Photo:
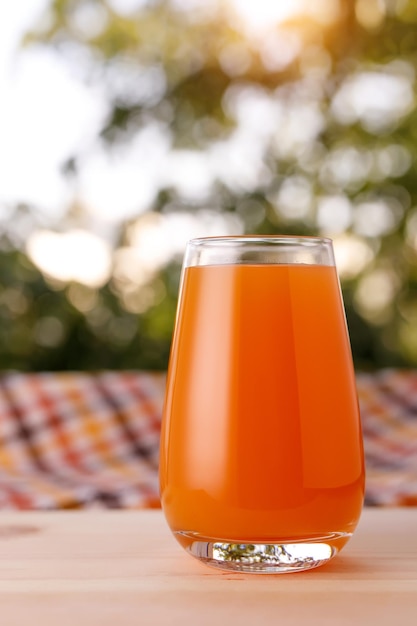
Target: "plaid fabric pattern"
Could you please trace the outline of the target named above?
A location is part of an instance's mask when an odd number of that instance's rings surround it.
[[[80,508],[142,508],[159,506],[157,473],[160,423],[165,383],[165,375],[145,372],[107,372],[98,374],[76,373],[3,374],[0,378],[0,510],[46,510]],[[417,506],[417,371],[384,370],[373,374],[358,374],[357,383],[362,415],[367,472],[366,501],[367,505],[396,506]]]
[[[382,370],[371,374],[360,374],[356,377],[361,410],[367,474],[366,487],[366,503],[370,505],[391,506],[417,506],[417,371]]]
[[[160,422],[165,380],[162,374],[108,372],[94,375],[79,373],[11,374],[0,376],[0,510],[15,509],[134,508],[159,506],[157,469]]]

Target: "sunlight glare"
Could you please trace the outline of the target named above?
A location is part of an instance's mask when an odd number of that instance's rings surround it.
[[[271,22],[276,24],[284,21],[302,12],[304,3],[304,0],[280,0],[280,2],[274,2],[270,0],[230,0],[231,3],[251,28],[255,29],[259,27],[264,27],[271,24]]]
[[[339,0],[317,0],[313,3],[308,0],[280,0],[277,3],[272,0],[228,0],[236,16],[242,19],[244,29],[250,34],[256,35],[286,22],[294,18],[307,17],[321,24],[326,25],[333,23],[337,19],[340,14],[340,5]]]
[[[92,287],[101,287],[106,283],[110,275],[112,262],[110,248],[104,240],[94,234],[78,229],[63,233],[56,233],[52,231],[44,230],[35,231],[28,240],[27,247],[27,252],[30,259],[45,275],[63,282],[77,282]]]
[[[343,279],[353,279],[359,274],[371,263],[375,256],[375,254],[373,250],[366,240],[351,234],[343,234],[333,239],[335,256],[339,275]]]

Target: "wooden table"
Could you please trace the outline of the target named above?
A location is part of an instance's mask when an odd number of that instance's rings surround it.
[[[282,575],[245,575],[218,571],[201,564],[185,553],[171,536],[160,511],[115,512],[0,513],[0,618],[2,626],[118,626],[179,625],[218,626],[233,624],[247,626],[268,624],[338,626],[349,624],[404,626],[417,625],[417,508],[411,509],[365,509],[357,533],[340,555],[326,566],[304,573]]]

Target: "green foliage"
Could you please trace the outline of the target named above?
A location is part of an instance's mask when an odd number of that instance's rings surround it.
[[[88,1],[100,12],[102,29],[80,28],[76,16],[88,0],[53,0],[47,29],[28,34],[25,45],[42,45],[52,48],[71,64],[80,57],[86,62],[76,70],[87,84],[104,89],[110,107],[100,132],[108,152],[128,144],[139,130],[157,121],[171,138],[172,149],[185,148],[202,153],[216,143],[230,138],[239,125],[234,107],[242,94],[251,92],[278,107],[285,118],[277,128],[266,128],[262,141],[261,173],[251,185],[242,177],[241,185],[229,184],[218,175],[205,198],[188,199],[173,187],[161,188],[149,210],[150,216],[184,212],[196,215],[207,206],[219,214],[237,216],[244,232],[264,233],[324,234],[356,242],[369,257],[357,270],[341,275],[355,362],[358,368],[417,365],[417,208],[416,144],[417,132],[417,108],[410,102],[396,113],[383,119],[385,91],[362,116],[342,102],[336,115],[335,103],[345,85],[366,73],[405,79],[415,92],[413,72],[417,70],[416,3],[387,2],[387,11],[370,26],[355,18],[355,2],[342,1],[339,19],[328,27],[310,20],[295,20],[287,28],[304,42],[297,55],[282,65],[265,62],[261,46],[246,38],[221,9],[202,17],[175,9],[169,1],[154,1],[131,15],[121,15],[104,0]],[[179,277],[178,257],[136,286],[128,298],[114,276],[101,289],[91,290],[80,285],[56,283],[42,276],[10,237],[10,225],[5,224],[1,256],[0,337],[0,368],[26,370],[124,368],[166,369]],[[342,228],[332,226],[332,215],[323,226],[323,198],[344,198],[351,208]],[[75,183],[82,164],[79,154],[74,154],[65,167]],[[287,145],[284,131],[292,124],[298,125],[298,139]],[[131,221],[123,226],[118,246],[126,245]],[[155,72],[147,90],[138,89],[147,72]],[[385,224],[380,213],[372,213],[371,204],[386,207]],[[278,31],[273,44],[287,46],[283,31]],[[389,294],[372,302],[370,292]],[[317,122],[317,130],[309,131],[312,115]],[[119,78],[126,69],[127,77],[121,88]],[[383,83],[373,82],[369,88],[378,89]],[[299,208],[308,195],[305,211]]]
[[[171,325],[175,309],[175,298],[167,295],[163,306],[158,305],[150,312],[139,317],[125,311],[120,302],[108,287],[102,288],[96,296],[94,309],[85,314],[71,303],[80,287],[72,284],[66,286],[48,283],[22,253],[17,251],[1,251],[0,255],[2,286],[0,297],[0,367],[4,370],[32,371],[120,369],[164,369],[169,353]]]

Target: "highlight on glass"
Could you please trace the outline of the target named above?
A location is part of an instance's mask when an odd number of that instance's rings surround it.
[[[325,564],[341,550],[356,528],[363,504],[364,466],[361,428],[351,351],[344,309],[331,240],[322,238],[277,236],[235,236],[190,240],[185,253],[176,321],[171,350],[161,437],[160,480],[162,507],[169,526],[183,548],[203,563],[227,570],[260,573],[298,572]]]

